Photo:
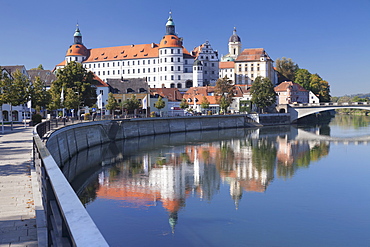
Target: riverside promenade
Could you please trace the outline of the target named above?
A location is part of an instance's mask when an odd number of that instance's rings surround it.
[[[31,175],[32,157],[32,135],[33,127],[26,127],[22,124],[14,124],[14,130],[10,131],[10,126],[5,126],[5,133],[2,134],[0,125],[0,247],[11,246],[38,246],[37,238],[36,221]]]

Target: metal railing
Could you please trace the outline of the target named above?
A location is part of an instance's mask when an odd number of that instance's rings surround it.
[[[51,123],[47,121],[36,126],[33,135],[34,163],[42,199],[42,204],[47,227],[46,240],[47,246],[108,246],[106,241],[87,212],[74,191],[45,146],[41,138],[51,129]]]

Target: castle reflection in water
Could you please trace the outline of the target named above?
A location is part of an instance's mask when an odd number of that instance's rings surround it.
[[[230,197],[234,202],[237,210],[244,192],[254,192],[263,193],[275,177],[286,179],[291,178],[299,168],[306,167],[312,162],[328,154],[329,150],[329,143],[315,140],[298,140],[300,130],[289,127],[288,131],[278,131],[267,128],[243,131],[244,135],[227,139],[209,141],[205,140],[179,145],[169,145],[136,152],[136,155],[126,156],[112,166],[104,167],[99,173],[96,179],[86,187],[80,195],[82,201],[86,203],[93,200],[97,197],[119,201],[123,207],[140,207],[162,206],[169,212],[169,222],[173,231],[176,224],[179,210],[184,207],[188,197],[198,197],[202,200],[210,201],[219,191],[221,184],[228,183],[230,190]]]

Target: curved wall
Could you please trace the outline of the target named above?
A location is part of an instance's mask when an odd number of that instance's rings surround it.
[[[169,118],[150,118],[140,119],[118,120],[111,120],[83,123],[67,126],[57,130],[51,134],[47,141],[46,145],[48,149],[58,165],[61,166],[78,152],[90,147],[117,140],[136,137],[160,134],[182,132],[232,128],[241,128],[258,126],[259,125],[245,115],[228,115],[224,116],[207,116],[191,117]]]

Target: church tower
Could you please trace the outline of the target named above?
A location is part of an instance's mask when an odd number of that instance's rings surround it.
[[[229,38],[229,44],[228,42],[229,49],[229,53],[230,57],[234,58],[235,60],[238,57],[241,52],[242,46],[240,37],[236,34],[236,28],[234,27],[233,35]]]

